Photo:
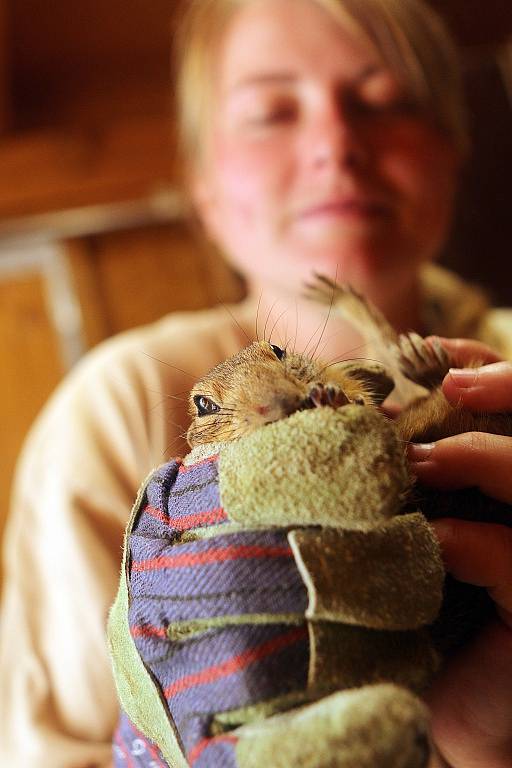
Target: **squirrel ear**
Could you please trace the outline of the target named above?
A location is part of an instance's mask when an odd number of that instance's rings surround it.
[[[384,366],[376,362],[360,360],[339,364],[337,367],[341,369],[352,378],[360,381],[364,383],[373,397],[375,405],[381,405],[394,388],[395,383]]]

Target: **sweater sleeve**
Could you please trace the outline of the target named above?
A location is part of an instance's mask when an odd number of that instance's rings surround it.
[[[489,345],[502,355],[504,359],[512,360],[512,310],[509,308],[497,308],[489,311],[483,318],[479,331],[478,338]]]

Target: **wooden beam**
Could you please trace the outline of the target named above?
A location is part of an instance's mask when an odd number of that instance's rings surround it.
[[[185,206],[181,195],[171,186],[162,186],[154,193],[136,200],[97,204],[42,213],[5,218],[0,221],[0,267],[3,252],[11,251],[13,247],[43,242],[56,242],[69,239],[88,237],[105,233],[184,220],[185,216]]]
[[[167,120],[156,118],[130,120],[106,127],[101,131],[70,134],[50,131],[21,135],[0,141],[0,218],[28,215],[86,205],[136,199],[150,195],[161,186],[174,182],[172,131]]]

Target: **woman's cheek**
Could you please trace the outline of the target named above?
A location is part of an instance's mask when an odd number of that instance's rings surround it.
[[[251,212],[255,216],[274,216],[281,205],[286,202],[290,175],[284,152],[280,157],[274,143],[257,142],[237,148],[218,146],[214,165],[217,170],[217,193],[223,200],[225,206],[232,207],[234,213],[243,209],[246,216]],[[259,223],[264,225],[264,220]]]
[[[215,146],[216,152],[216,158],[222,165],[216,167],[229,167],[235,171],[253,176],[271,179],[283,173],[282,169],[289,163],[291,151],[291,138],[289,131],[269,128],[259,130],[235,129],[227,135],[219,136]]]
[[[390,189],[397,203],[399,214],[403,227],[419,240],[418,246],[420,252],[437,248],[445,237],[451,219],[456,186],[456,169],[454,164],[452,151],[447,148],[445,141],[420,130],[403,135],[402,142],[388,148],[388,152],[381,154],[380,174]]]
[[[377,145],[374,152],[396,184],[406,191],[421,190],[424,186],[429,192],[436,183],[449,181],[453,186],[457,172],[459,162],[455,150],[449,141],[428,123],[423,120],[411,118],[391,123],[377,134]]]

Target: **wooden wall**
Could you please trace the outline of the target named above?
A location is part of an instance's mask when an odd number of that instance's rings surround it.
[[[0,380],[0,401],[2,405],[2,426],[0,444],[0,537],[7,512],[12,474],[23,438],[41,407],[68,369],[69,341],[76,342],[70,353],[76,358],[76,343],[83,352],[114,333],[156,320],[169,311],[193,309],[239,299],[244,291],[241,283],[214,253],[196,242],[182,223],[156,224],[58,242],[55,258],[50,245],[44,262],[32,261],[22,269],[2,275],[2,259],[0,255],[0,348],[3,362]],[[79,317],[74,340],[64,336],[54,317],[70,299],[76,300]],[[65,260],[69,285],[61,286],[51,273],[52,268],[62,269],[59,259]],[[50,467],[50,471],[58,471],[58,467]],[[66,327],[64,334],[74,329]]]
[[[17,131],[62,124],[84,127],[104,126],[107,121],[119,121],[137,114],[165,115],[169,112],[170,71],[169,66],[169,42],[172,20],[177,8],[177,0],[74,0],[70,3],[59,0],[42,3],[31,0],[3,0],[8,18],[10,49],[10,75],[12,87],[13,126]]]
[[[9,481],[21,443],[28,427],[40,409],[42,401],[57,384],[62,373],[62,368],[56,336],[49,331],[49,322],[45,297],[43,277],[36,272],[14,276],[7,280],[0,281],[0,347],[3,362],[0,383],[1,420],[0,461],[2,468],[0,480],[0,503],[2,507],[0,518],[0,534],[5,515],[8,501]]]

